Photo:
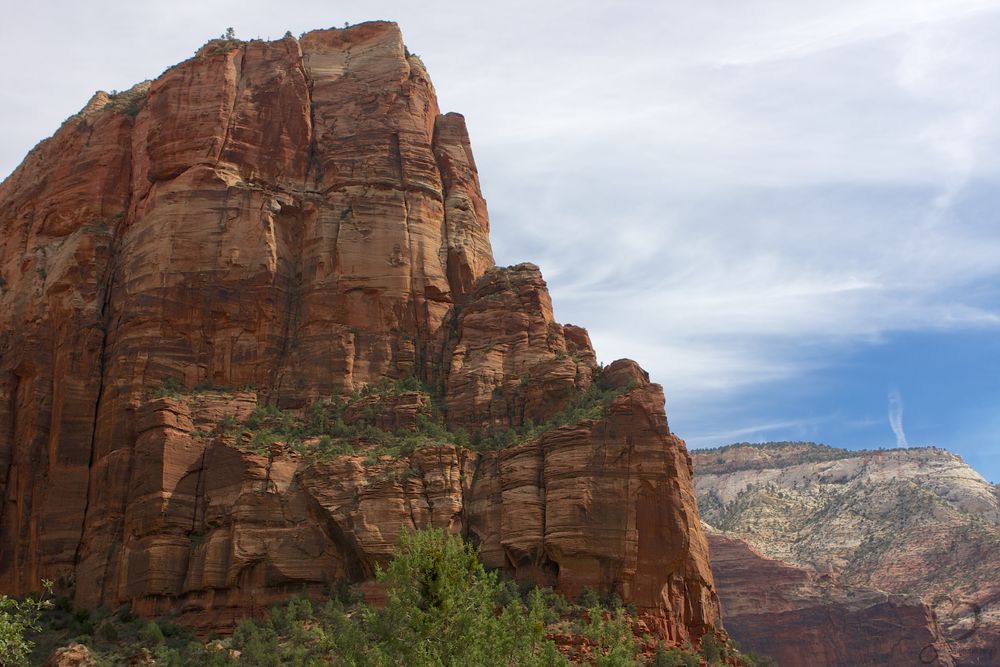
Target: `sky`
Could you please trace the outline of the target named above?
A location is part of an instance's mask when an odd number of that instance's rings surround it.
[[[374,19],[397,20],[410,49],[427,64],[443,110],[465,114],[491,218],[497,263],[536,262],[549,283],[558,320],[588,327],[601,361],[634,357],[664,386],[671,428],[694,448],[746,441],[807,439],[850,448],[938,445],[959,453],[988,479],[1000,482],[1000,46],[1000,5],[993,0],[746,0],[479,3],[330,1],[64,2],[48,1],[6,7],[1,32],[0,178],[11,172],[30,148],[83,106],[95,90],[125,89],[191,56],[201,44],[232,26],[239,38],[271,37]]]

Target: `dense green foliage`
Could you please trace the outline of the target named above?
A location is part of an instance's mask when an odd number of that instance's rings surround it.
[[[630,667],[638,664],[635,640],[629,621],[621,607],[617,608],[609,618],[605,618],[605,613],[600,607],[594,606],[587,610],[587,621],[581,632],[597,649],[594,654],[594,660],[597,667]]]
[[[544,422],[537,424],[529,420],[525,425],[515,428],[499,429],[482,433],[474,433],[469,440],[470,447],[477,450],[489,450],[502,449],[539,436],[552,429],[590,419],[599,419],[605,416],[608,407],[612,400],[626,392],[631,387],[615,388],[602,387],[599,383],[594,383],[585,391],[574,396],[566,407]]]
[[[382,379],[348,395],[316,401],[303,411],[284,410],[274,405],[260,405],[245,419],[238,421],[231,415],[224,418],[213,434],[231,436],[234,447],[266,455],[272,445],[279,442],[291,449],[314,460],[326,460],[341,455],[363,451],[372,463],[383,454],[396,458],[405,456],[421,446],[450,443],[481,451],[502,449],[539,436],[548,430],[587,419],[601,419],[612,400],[629,388],[608,389],[595,384],[572,398],[566,407],[542,423],[529,422],[517,428],[505,428],[469,433],[462,429],[448,429],[431,391],[417,379],[411,377],[399,380]],[[370,398],[386,399],[414,391],[425,396],[427,408],[416,415],[415,430],[388,430],[378,427],[381,406]],[[152,394],[157,397],[182,397],[208,391],[227,392],[230,388],[199,385],[188,392],[175,379],[169,379]],[[349,423],[345,418],[349,410],[353,413]]]
[[[384,609],[377,613],[367,610],[361,616],[360,629],[371,640],[359,658],[346,664],[371,665],[566,665],[552,642],[545,639],[545,600],[539,592],[532,593],[527,605],[517,598],[498,608],[497,601],[502,588],[495,572],[486,572],[471,547],[459,538],[434,529],[413,533],[403,538],[397,555],[386,569],[378,573],[378,579],[387,586],[387,599]],[[349,656],[353,647],[350,643],[342,653]]]
[[[320,604],[298,597],[272,609],[268,618],[244,618],[230,638],[199,641],[188,631],[162,618],[155,621],[138,618],[126,605],[117,611],[73,611],[62,597],[39,623],[35,605],[35,626],[44,626],[31,662],[41,664],[54,647],[77,641],[87,646],[98,667],[155,661],[158,666],[181,667],[186,665],[280,667],[336,665],[355,667],[496,665],[538,667],[566,666],[582,655],[560,653],[548,633],[581,636],[586,640],[592,663],[600,667],[637,667],[643,663],[627,612],[620,605],[612,609],[591,590],[580,598],[593,603],[588,609],[570,603],[549,589],[517,584],[483,568],[473,547],[441,530],[429,529],[405,535],[393,560],[376,574],[386,591],[386,603],[380,610],[362,603],[348,587],[341,586]],[[732,647],[706,635],[703,654],[660,646],[650,664],[660,667],[698,665],[701,658],[742,657]]]
[[[126,604],[113,612],[105,608],[73,610],[66,597],[54,599],[53,604],[36,625],[40,631],[31,636],[37,645],[31,656],[31,664],[40,665],[55,648],[73,643],[79,643],[87,646],[95,660],[96,667],[114,667],[130,663],[132,657],[146,656],[157,661],[157,665],[177,665],[200,664],[196,661],[183,661],[180,657],[202,647],[191,632],[173,623],[167,617],[149,621],[134,614]]]
[[[30,596],[22,601],[0,594],[0,665],[12,667],[29,664],[28,659],[35,644],[28,637],[29,632],[40,630],[39,622],[43,612],[52,605],[45,597]],[[43,582],[46,593],[51,593],[53,583],[47,580]]]

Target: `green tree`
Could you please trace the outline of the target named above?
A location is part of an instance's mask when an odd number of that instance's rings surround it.
[[[519,599],[498,610],[497,601],[502,589],[495,572],[487,573],[479,561],[475,549],[460,538],[438,529],[429,529],[403,535],[396,555],[386,569],[378,572],[378,580],[387,586],[386,605],[381,613],[367,615],[377,640],[372,649],[376,664],[439,665],[510,665],[540,666],[568,664],[545,637],[544,599],[541,592],[531,595],[527,608]]]
[[[139,644],[149,649],[153,649],[165,643],[165,638],[162,629],[155,621],[147,620],[141,624],[137,634],[137,639]]]
[[[241,652],[239,664],[257,667],[280,667],[282,663],[278,636],[271,619],[263,623],[258,623],[252,619],[247,618],[240,622],[235,631],[232,638],[232,646]],[[274,610],[280,613],[278,609]]]
[[[725,645],[712,633],[706,633],[702,639],[702,654],[706,662],[710,665],[717,665],[722,662]]]
[[[0,664],[11,667],[29,664],[29,657],[34,646],[33,642],[27,639],[27,633],[40,630],[39,621],[43,611],[51,607],[51,603],[46,597],[52,593],[53,581],[43,580],[44,594],[38,597],[30,596],[21,601],[4,595],[0,595]]]
[[[662,644],[658,646],[651,663],[651,667],[698,667],[701,661],[698,655],[683,651],[680,648],[674,647],[667,650]]]
[[[598,606],[593,606],[588,611],[588,622],[583,631],[584,636],[594,643],[597,648],[594,657],[596,667],[632,667],[638,665],[636,658],[637,648],[632,630],[624,610],[620,607],[614,612],[609,620],[604,619],[604,610]]]

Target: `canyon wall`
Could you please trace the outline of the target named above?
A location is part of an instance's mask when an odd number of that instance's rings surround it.
[[[993,487],[957,455],[939,448],[852,451],[807,443],[777,443],[773,444],[747,444],[693,452],[699,505],[704,521],[728,536],[744,540],[763,556],[819,574],[846,588],[917,596],[937,614],[946,643],[958,666],[1000,665],[1000,506]],[[738,622],[730,609],[736,589],[722,592],[728,629],[739,636]],[[722,565],[715,559],[712,566],[720,580],[730,580]],[[757,588],[751,587],[742,592],[747,601],[756,600]]]
[[[666,640],[695,641],[718,622],[718,610],[686,447],[668,429],[661,391],[630,361],[600,370],[585,329],[556,323],[545,283],[534,265],[494,268],[486,207],[462,116],[440,113],[427,72],[392,23],[376,22],[273,41],[212,40],[191,59],[122,94],[99,94],[33,151],[0,188],[0,590],[18,596],[53,578],[82,606],[131,604],[147,615],[178,610],[191,625],[215,629],[293,592],[318,591],[341,580],[365,584],[405,528],[441,525],[478,543],[487,564],[574,595],[587,586],[618,593],[635,604]],[[218,428],[266,406],[302,412],[321,399],[348,394],[385,379],[417,378],[433,390],[447,428],[477,434],[545,422],[599,382],[622,390],[603,414],[557,427],[498,452],[476,452],[443,440],[388,461],[358,452],[318,461],[277,445],[265,454],[243,450]],[[383,412],[396,428],[421,406],[395,404]]]
[[[954,664],[950,648],[932,609],[913,596],[891,595],[876,589],[839,584],[834,577],[765,557],[741,540],[709,529],[709,541],[714,571],[728,631],[743,649],[770,656],[783,666],[837,667],[842,665],[892,667],[919,665],[950,667]]]

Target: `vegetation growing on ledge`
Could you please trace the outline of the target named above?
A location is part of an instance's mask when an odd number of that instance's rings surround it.
[[[840,453],[852,453],[851,450],[837,448],[821,443],[817,443],[810,441],[771,441],[767,442],[738,442],[711,448],[699,449],[701,453],[709,454],[726,452],[738,448],[752,448],[765,450],[768,449],[777,450],[793,448],[826,453],[833,455]]]
[[[631,386],[619,388],[603,388],[597,383],[593,383],[586,392],[575,395],[568,405],[545,422],[537,424],[529,420],[522,427],[499,429],[483,433],[477,432],[470,437],[470,447],[479,451],[503,449],[538,437],[550,430],[589,419],[599,419],[606,416],[608,406],[614,399],[630,390]]]
[[[144,81],[127,90],[123,91],[112,90],[109,94],[109,101],[104,105],[103,109],[110,109],[133,118],[137,115],[141,108],[143,101],[148,97],[151,81]]]
[[[317,401],[304,410],[285,410],[273,405],[260,405],[241,422],[231,415],[225,417],[212,433],[195,433],[202,436],[225,436],[232,447],[259,454],[268,454],[276,443],[313,460],[324,461],[341,455],[364,453],[372,463],[381,456],[404,457],[421,447],[439,444],[452,444],[478,451],[492,451],[507,448],[538,437],[550,430],[589,419],[599,419],[606,415],[609,403],[633,387],[609,388],[594,382],[586,391],[574,396],[564,408],[542,423],[528,422],[518,427],[469,432],[460,428],[449,429],[445,424],[440,406],[429,389],[414,377],[395,380],[384,378],[344,397],[334,397]],[[421,396],[412,428],[387,429],[378,425],[387,408],[380,404],[405,394],[417,394]],[[188,390],[171,377],[152,393],[152,397],[190,397],[206,392],[234,392],[234,388],[200,384]],[[253,387],[244,387],[242,391],[252,391]]]
[[[414,377],[400,380],[383,379],[354,392],[344,398],[336,397],[315,402],[302,413],[282,409],[272,405],[260,405],[241,424],[230,418],[219,425],[220,431],[233,437],[235,447],[259,453],[267,453],[273,444],[280,442],[291,449],[315,460],[326,460],[336,456],[364,451],[372,458],[384,455],[398,457],[407,455],[418,447],[444,443],[467,444],[467,436],[462,432],[452,432],[446,429],[427,388]],[[407,393],[423,395],[425,408],[418,408],[412,429],[387,430],[376,425],[380,415],[379,404],[364,405],[365,400],[373,397],[382,400],[401,396]],[[348,421],[348,411],[361,405],[361,409]]]
[[[539,667],[591,664],[601,667],[671,667],[732,664],[766,667],[774,663],[739,653],[734,646],[707,634],[703,639],[701,652],[667,647],[648,637],[634,637],[631,614],[618,603],[611,610],[592,592],[580,597],[589,607],[571,604],[550,589],[518,585],[484,569],[474,548],[460,538],[435,528],[404,535],[393,560],[376,575],[387,591],[385,606],[380,610],[363,603],[346,586],[322,600],[294,598],[272,610],[267,618],[242,620],[231,637],[203,642],[167,619],[147,620],[135,616],[126,605],[116,612],[72,610],[63,598],[43,620],[32,662],[40,665],[53,648],[75,642],[87,646],[98,667],[127,664],[154,664],[169,667],[192,665],[314,666],[335,664],[354,667],[499,665]],[[583,640],[557,644],[559,638],[579,637]]]
[[[778,468],[807,463],[815,463],[838,460],[862,455],[867,452],[842,449],[811,442],[787,442],[750,443],[743,442],[712,448],[694,450],[696,471],[701,474],[713,474],[733,472],[744,470],[760,470]],[[761,453],[760,458],[751,458],[746,460],[738,456],[730,458],[725,455],[742,448],[757,450]]]

